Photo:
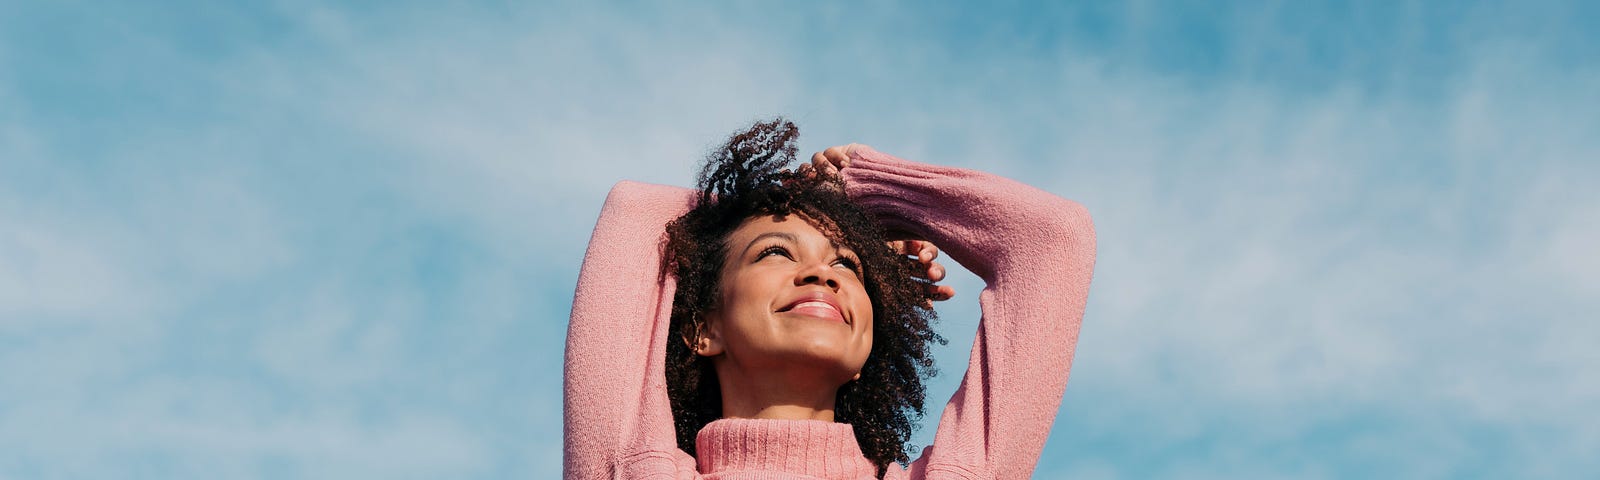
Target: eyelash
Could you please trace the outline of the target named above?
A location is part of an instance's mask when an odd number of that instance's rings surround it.
[[[770,254],[778,254],[782,255],[786,258],[793,259],[788,250],[780,246],[771,246],[764,249],[757,255],[756,259],[759,260]],[[841,257],[837,260],[844,264],[850,270],[859,276],[862,273],[858,262],[848,257]]]
[[[765,258],[769,254],[775,253],[780,254],[787,258],[793,258],[784,247],[775,246],[771,246],[764,249],[758,254],[757,259]]]

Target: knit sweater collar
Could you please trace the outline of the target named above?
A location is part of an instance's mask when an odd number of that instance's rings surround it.
[[[759,473],[779,473],[831,479],[875,479],[876,468],[861,452],[855,438],[852,426],[848,424],[813,420],[721,419],[707,424],[696,436],[697,462],[702,474],[758,474],[751,478],[769,478]],[[786,476],[770,478],[793,478]]]

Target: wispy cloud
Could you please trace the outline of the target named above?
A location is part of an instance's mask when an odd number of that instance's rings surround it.
[[[1595,470],[1600,383],[1591,379],[1600,261],[1589,246],[1600,243],[1596,117],[1600,62],[1578,47],[1594,36],[1576,23],[1588,7],[1560,1],[1520,5],[1234,8],[1191,5],[927,7],[913,12],[894,4],[811,7],[790,17],[758,7],[668,8],[576,5],[342,8],[286,3],[250,9],[214,7],[171,18],[35,5],[1,21],[0,163],[0,368],[0,475],[79,478],[113,475],[250,477],[401,476],[499,477],[550,474],[559,469],[560,351],[577,263],[607,187],[621,178],[686,185],[698,159],[727,133],[754,119],[783,113],[800,122],[807,150],[858,140],[912,159],[993,170],[1083,202],[1095,216],[1101,244],[1096,281],[1070,388],[1038,476],[1095,478],[1561,476]],[[953,281],[965,294],[946,306],[935,406],[955,387],[977,319],[976,279],[961,273]],[[18,37],[39,34],[57,40],[34,48]],[[936,407],[916,441],[930,440]]]

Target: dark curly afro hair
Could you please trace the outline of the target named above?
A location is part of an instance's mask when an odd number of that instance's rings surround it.
[[[718,306],[719,279],[728,249],[727,237],[747,219],[760,216],[797,214],[836,243],[859,254],[873,313],[873,343],[859,379],[843,384],[836,395],[835,422],[851,424],[864,456],[877,465],[880,478],[890,462],[908,462],[908,441],[916,421],[924,415],[924,378],[935,375],[929,344],[945,342],[930,327],[936,316],[930,308],[927,281],[914,276],[918,262],[889,248],[885,232],[868,213],[848,198],[838,176],[807,175],[785,168],[794,161],[798,131],[794,124],[780,118],[737,133],[707,158],[698,178],[699,195],[692,209],[669,224],[664,269],[678,280],[670,327],[680,338],[668,342],[665,361],[666,378],[679,447],[694,456],[696,433],[722,414],[721,391],[711,359],[697,355],[687,346],[705,326],[700,314]]]

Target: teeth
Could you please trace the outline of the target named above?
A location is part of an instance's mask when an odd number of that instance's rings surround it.
[[[808,307],[822,307],[830,309],[835,309],[832,305],[825,302],[817,301],[807,301],[795,305],[794,308]]]

